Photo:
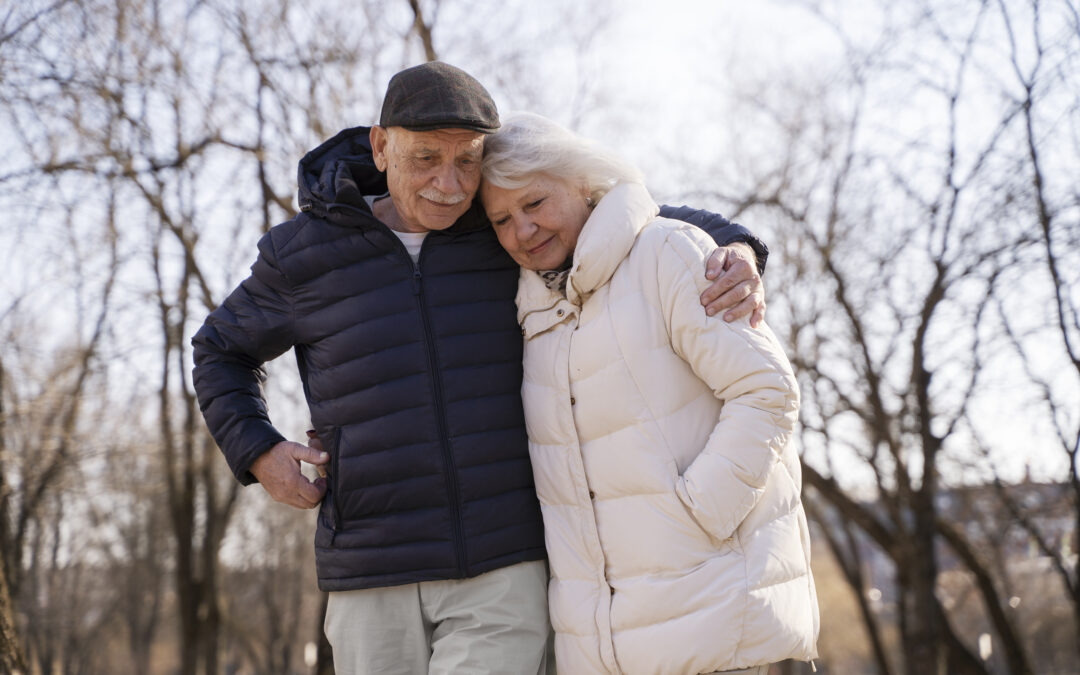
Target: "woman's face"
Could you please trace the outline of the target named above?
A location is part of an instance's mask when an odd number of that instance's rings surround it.
[[[573,253],[578,237],[590,213],[590,208],[586,202],[587,192],[583,184],[579,184],[546,174],[536,174],[526,186],[514,189],[501,188],[487,182],[483,183],[480,193],[482,203],[502,246],[520,266],[532,270],[550,270],[559,268]]]

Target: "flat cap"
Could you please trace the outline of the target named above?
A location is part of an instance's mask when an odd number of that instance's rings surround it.
[[[380,127],[400,126],[415,131],[422,131],[447,128],[462,128],[484,133],[494,133],[500,126],[497,108],[488,91],[474,78],[462,70],[446,63],[436,61],[423,64],[403,70],[393,76],[388,85],[381,112]]]

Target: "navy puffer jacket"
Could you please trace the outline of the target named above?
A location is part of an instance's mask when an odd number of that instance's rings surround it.
[[[294,348],[313,424],[331,457],[328,492],[319,510],[315,546],[320,589],[337,591],[469,577],[516,563],[544,558],[542,523],[531,474],[520,394],[522,343],[514,302],[519,268],[501,248],[477,205],[447,231],[429,233],[415,266],[401,241],[371,214],[363,196],[385,194],[385,176],[374,167],[366,127],[345,130],[307,155],[299,166],[301,215],[274,228],[259,241],[259,256],[249,276],[208,318],[194,338],[194,384],[206,422],[239,481],[253,483],[250,464],[284,437],[271,425],[260,390],[264,363]],[[718,241],[752,240],[744,230],[716,216]]]

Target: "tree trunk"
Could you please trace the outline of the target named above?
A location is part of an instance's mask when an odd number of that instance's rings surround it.
[[[947,675],[947,651],[945,647],[935,591],[937,572],[934,550],[933,509],[921,490],[915,497],[915,531],[910,541],[908,563],[911,573],[909,577],[910,585],[903,596],[904,602],[902,610],[908,615],[904,637],[906,657],[906,672],[910,675]]]
[[[9,673],[19,673],[25,671],[25,660],[15,630],[13,605],[6,580],[7,575],[4,560],[0,556],[0,672]]]
[[[6,553],[9,545],[6,526],[8,521],[6,490],[2,463],[0,466],[0,542],[5,550],[5,554],[0,554],[0,672],[16,672],[25,669],[25,660],[16,634],[14,622],[14,607],[7,582],[8,576]],[[0,362],[0,458],[4,447],[4,414],[3,404],[4,370]]]

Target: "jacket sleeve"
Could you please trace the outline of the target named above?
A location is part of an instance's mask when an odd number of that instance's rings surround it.
[[[194,364],[193,383],[206,423],[237,479],[246,486],[256,480],[249,470],[255,459],[285,438],[271,425],[261,387],[266,377],[264,363],[280,355],[294,345],[294,334],[291,287],[277,265],[272,236],[269,232],[259,243],[259,256],[251,269],[251,273],[206,320],[192,339]]]
[[[676,493],[701,526],[720,540],[729,538],[764,493],[767,478],[789,440],[798,415],[799,391],[791,366],[775,336],[763,323],[759,329],[751,328],[747,318],[730,323],[703,313],[692,302],[708,283],[704,276],[704,263],[715,245],[699,232],[685,227],[670,232],[659,251],[657,269],[661,307],[673,348],[722,403],[718,419],[705,447],[677,480]]]
[[[697,226],[703,230],[720,246],[741,242],[750,246],[755,253],[759,275],[764,274],[768,256],[770,251],[763,241],[751,233],[746,227],[730,221],[721,215],[709,211],[696,209],[686,206],[676,207],[665,205],[660,207],[660,217],[678,220]]]

